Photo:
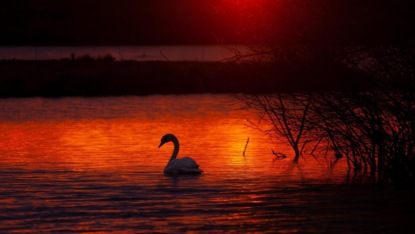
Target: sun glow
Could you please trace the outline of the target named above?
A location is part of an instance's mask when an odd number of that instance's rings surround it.
[[[257,17],[263,15],[265,13],[269,0],[223,0],[223,5],[227,10],[227,11],[236,15],[243,18],[248,17],[256,16]]]
[[[246,8],[256,8],[263,5],[267,2],[269,2],[269,0],[222,0],[228,5],[230,5],[241,9]]]
[[[223,23],[229,25],[230,28],[235,30],[240,40],[249,42],[250,41],[260,41],[264,39],[272,29],[274,12],[276,4],[275,1],[267,0],[223,0],[217,2],[215,6],[219,14],[223,14]]]

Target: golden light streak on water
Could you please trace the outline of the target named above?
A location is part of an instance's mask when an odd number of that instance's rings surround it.
[[[246,118],[253,118],[252,114],[238,110],[238,106],[230,95],[197,95],[188,96],[119,97],[115,98],[13,99],[0,100],[0,188],[0,203],[2,210],[0,217],[0,232],[80,232],[84,231],[101,232],[113,231],[128,232],[245,231],[249,232],[266,231],[292,232],[334,230],[332,226],[325,224],[329,229],[315,229],[314,223],[324,222],[313,217],[337,217],[314,212],[323,201],[346,193],[341,189],[328,190],[327,184],[339,184],[345,180],[344,164],[333,171],[328,170],[324,159],[317,160],[306,154],[297,166],[292,164],[289,148],[281,142],[273,145],[261,132],[246,126]],[[162,172],[173,150],[172,144],[167,144],[158,150],[160,139],[166,133],[174,133],[179,138],[181,146],[179,155],[189,155],[197,161],[205,172],[201,176],[172,178],[164,176]],[[270,149],[287,152],[288,159],[275,160]],[[335,207],[344,213],[350,207],[345,204],[336,202]],[[250,140],[244,157],[243,153],[248,136]],[[347,225],[343,225],[344,230],[350,230]]]

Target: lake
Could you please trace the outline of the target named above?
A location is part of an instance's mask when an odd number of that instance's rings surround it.
[[[346,162],[341,160],[334,169],[330,169],[330,161],[318,156],[305,155],[297,166],[293,164],[290,148],[283,142],[272,142],[261,132],[248,126],[247,119],[255,120],[255,115],[239,109],[243,105],[230,95],[205,95],[84,98],[50,98],[0,99],[0,232],[125,232],[129,233],[170,232],[283,232],[287,233],[356,232],[374,233],[405,232],[412,228],[415,207],[414,194],[402,191],[374,191],[367,186],[348,186]],[[199,176],[168,177],[162,173],[174,147],[170,142],[159,149],[160,138],[167,133],[173,133],[180,139],[180,155],[188,155],[197,161],[204,173]],[[284,159],[276,159],[271,150],[287,153],[288,157]]]
[[[179,46],[160,45],[162,46],[14,46],[4,47],[0,46],[0,60],[8,60],[12,59],[21,60],[46,60],[70,58],[73,54],[75,58],[84,56],[99,57],[110,55],[117,60],[152,61],[220,61],[235,56],[235,50],[239,50],[239,53],[248,52],[246,47],[238,45],[221,45]]]

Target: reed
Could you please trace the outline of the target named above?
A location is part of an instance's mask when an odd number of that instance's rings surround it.
[[[352,94],[348,93],[334,92],[323,94],[297,94],[249,96],[244,95],[246,107],[257,112],[260,121],[250,123],[255,127],[263,131],[274,139],[283,140],[291,146],[294,157],[293,161],[297,163],[306,144],[310,145],[312,149],[311,153],[320,152],[321,157],[333,156],[335,161],[346,157],[349,167],[359,174],[369,175],[373,183],[382,186],[386,184],[414,184],[415,180],[415,118],[414,94],[410,95],[411,99],[403,93],[372,91]]]
[[[339,63],[351,72],[347,73],[328,67],[325,71],[332,69],[333,73],[312,73],[315,79],[328,75],[335,77],[355,77],[361,75],[368,78],[361,83],[371,84],[354,90],[328,89],[324,91],[292,92],[258,95],[241,95],[240,99],[245,103],[245,107],[258,113],[258,122],[250,121],[253,126],[263,131],[272,138],[280,141],[284,140],[292,147],[295,163],[302,156],[305,145],[311,146],[313,153],[319,152],[322,157],[332,156],[334,164],[342,158],[346,159],[351,171],[361,175],[368,175],[372,183],[381,187],[387,184],[415,186],[415,92],[415,51],[404,46],[379,46],[361,48],[365,58],[360,60],[356,59],[356,54],[344,55]],[[309,63],[310,67],[319,63]],[[324,63],[326,67],[331,63]],[[316,67],[321,70],[325,67]]]

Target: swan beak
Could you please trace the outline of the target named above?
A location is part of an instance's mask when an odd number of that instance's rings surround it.
[[[159,149],[162,145],[163,146],[164,143],[162,141],[158,147]]]

